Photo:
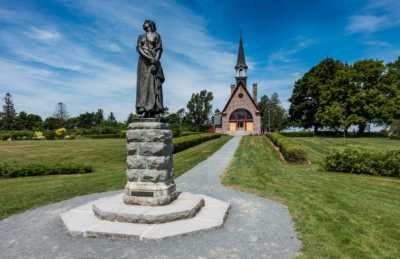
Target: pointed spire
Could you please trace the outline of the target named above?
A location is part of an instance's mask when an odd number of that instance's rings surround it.
[[[247,69],[248,67],[245,60],[245,56],[243,44],[242,33],[240,33],[240,42],[239,46],[237,59],[237,63],[234,69],[243,68]]]

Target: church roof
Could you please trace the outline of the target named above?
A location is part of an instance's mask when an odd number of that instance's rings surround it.
[[[246,63],[244,49],[243,44],[243,40],[241,35],[240,37],[240,41],[239,46],[237,59],[237,63],[235,67],[236,69],[239,68],[243,68],[247,69],[248,67]]]
[[[222,112],[224,113],[228,107],[232,100],[239,88],[239,87],[243,87],[245,91],[245,92],[248,96],[256,108],[258,112],[259,111],[259,107],[258,106],[250,94],[245,86],[240,82],[235,88],[236,89],[232,92],[230,97],[223,109]]]

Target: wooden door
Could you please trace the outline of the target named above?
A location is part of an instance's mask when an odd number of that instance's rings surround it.
[[[246,131],[252,132],[253,130],[253,122],[246,122]]]
[[[229,131],[236,131],[236,122],[230,122],[229,125]]]

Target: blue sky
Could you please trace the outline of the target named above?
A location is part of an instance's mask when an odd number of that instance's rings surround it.
[[[173,111],[185,106],[192,93],[204,89],[214,92],[213,108],[222,108],[230,91],[229,85],[234,82],[234,67],[240,32],[242,29],[249,68],[248,83],[257,82],[259,86],[259,96],[277,91],[283,103],[287,108],[294,81],[323,58],[333,57],[350,63],[362,58],[374,58],[390,62],[400,56],[400,0],[337,0],[223,1],[200,0],[196,1],[140,1],[100,0],[8,1],[0,0],[0,93],[2,97],[7,91],[13,94],[17,111],[24,110],[46,116],[52,115],[57,102],[64,101],[71,116],[102,107],[107,113],[113,111],[121,121],[134,109],[137,54],[135,50],[136,38],[142,31],[143,20],[147,18],[155,20],[164,44],[164,53],[162,59],[166,80],[164,87],[166,105]]]

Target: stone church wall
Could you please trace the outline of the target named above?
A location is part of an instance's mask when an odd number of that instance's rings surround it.
[[[249,96],[246,92],[243,86],[240,85],[238,90],[237,90],[230,103],[226,109],[225,114],[222,118],[222,128],[223,132],[228,132],[229,130],[229,120],[231,113],[237,109],[243,108],[249,111],[252,115],[253,119],[253,123],[254,133],[258,133],[257,134],[261,132],[261,117],[258,113],[257,115],[257,110]],[[242,95],[242,98],[238,97]]]

